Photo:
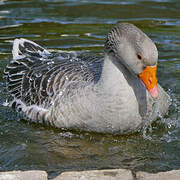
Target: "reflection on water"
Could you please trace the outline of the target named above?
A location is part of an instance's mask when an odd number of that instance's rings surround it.
[[[154,172],[180,168],[180,144],[178,140],[180,137],[180,71],[180,12],[179,14],[180,5],[179,0],[151,0],[147,1],[139,0],[123,1],[115,0],[109,1],[97,0],[41,0],[37,1],[29,0],[24,1],[0,0],[0,7],[0,96],[0,171],[19,169],[40,169],[47,170],[52,177],[63,171],[72,170],[102,169],[107,168],[126,168],[134,170],[142,170]],[[171,96],[172,101],[172,105],[167,116],[158,120],[152,127],[152,132],[147,130],[146,134],[152,140],[144,139],[141,132],[130,136],[118,136],[80,132],[67,132],[51,128],[29,123],[25,121],[21,121],[17,114],[10,109],[2,105],[9,97],[4,88],[5,84],[2,77],[4,68],[11,58],[12,41],[16,38],[26,38],[32,40],[45,47],[52,50],[59,50],[92,51],[96,53],[103,53],[104,38],[112,25],[118,21],[130,22],[135,24],[150,36],[157,45],[159,52],[158,77],[160,83]]]

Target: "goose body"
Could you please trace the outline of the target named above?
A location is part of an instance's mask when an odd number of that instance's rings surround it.
[[[63,52],[54,54],[45,49],[33,42],[25,39],[15,39],[13,46],[13,59],[4,71],[8,84],[8,89],[13,99],[10,105],[18,111],[22,113],[29,119],[34,122],[49,124],[55,127],[69,129],[75,129],[107,133],[116,133],[120,134],[136,132],[146,125],[151,123],[157,118],[159,114],[163,115],[167,112],[169,105],[169,97],[160,85],[155,85],[149,88],[145,81],[140,78],[142,73],[146,67],[154,67],[157,63],[157,50],[154,44],[145,34],[132,24],[126,23],[119,23],[111,30],[107,37],[104,56],[100,57],[86,56]],[[151,85],[154,83],[149,80]]]

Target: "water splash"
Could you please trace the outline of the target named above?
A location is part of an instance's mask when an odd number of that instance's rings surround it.
[[[152,130],[152,126],[150,123],[149,125],[145,125],[143,128],[142,133],[144,139],[147,140],[152,141],[152,136],[151,138]]]
[[[144,123],[145,122],[142,132],[142,135],[145,140],[154,141],[165,141],[166,143],[170,143],[176,141],[179,133],[180,121],[180,103],[178,98],[176,94],[174,94],[172,90],[169,89],[168,92],[169,98],[167,103],[170,103],[170,105],[168,113],[164,116],[160,113],[158,107],[158,105],[155,100],[153,106],[153,112],[148,115],[149,119],[150,119],[153,113],[156,113],[157,118],[156,125],[158,128],[163,127],[164,130],[160,137],[156,138],[158,136],[152,132],[158,129],[153,127],[152,128],[151,121],[146,122],[144,119]],[[159,133],[159,129],[158,132]]]
[[[152,141],[152,136],[151,138],[152,132],[152,123],[154,119],[154,115],[160,114],[159,110],[158,112],[158,107],[157,100],[153,100],[152,109],[152,111],[145,116],[143,120],[144,122],[144,124],[142,132],[143,137],[145,140],[149,140]]]
[[[177,96],[173,92],[170,88],[168,91],[168,93],[170,98],[169,100],[171,103],[168,114],[168,116],[169,116],[171,117],[163,118],[161,116],[160,120],[161,120],[160,122],[165,125],[166,125],[167,129],[175,128],[180,127],[180,102]]]

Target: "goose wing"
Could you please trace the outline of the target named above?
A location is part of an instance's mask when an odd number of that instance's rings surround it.
[[[14,106],[17,108],[18,103],[21,102],[27,106],[36,105],[44,108],[48,108],[51,104],[53,98],[54,98],[60,93],[65,90],[67,94],[77,88],[82,87],[88,83],[90,83],[98,81],[99,77],[100,70],[96,70],[101,68],[101,62],[96,59],[98,58],[87,58],[87,62],[83,61],[80,61],[78,57],[73,53],[68,53],[64,52],[55,54],[51,54],[51,53],[35,43],[31,41],[23,39],[15,39],[13,47],[13,59],[10,63],[6,68],[4,72],[6,78],[8,83],[8,89],[10,93],[14,98],[12,106]],[[97,62],[94,68],[93,62]]]

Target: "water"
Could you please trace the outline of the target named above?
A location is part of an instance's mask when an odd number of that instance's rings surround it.
[[[107,0],[65,0],[25,0],[0,0],[0,97],[0,171],[40,169],[48,171],[51,178],[62,172],[72,170],[82,170],[112,168],[126,168],[135,171],[141,170],[142,171],[155,172],[171,170],[180,168],[180,103],[180,9],[180,5],[179,0],[151,0],[147,1],[139,0],[124,1],[114,0],[111,1]],[[4,68],[12,57],[11,52],[13,39],[18,38],[26,38],[32,40],[53,51],[65,50],[70,51],[91,51],[97,53],[103,53],[104,38],[109,30],[117,21],[130,22],[135,24],[150,36],[156,44],[159,50],[158,79],[160,83],[170,95],[172,100],[172,105],[167,116],[163,118],[162,117],[148,129],[144,133],[139,133],[127,136],[117,136],[101,134],[58,130],[50,127],[30,123],[19,118],[15,112],[3,105],[9,97],[7,93],[4,89],[5,83],[2,77]]]

